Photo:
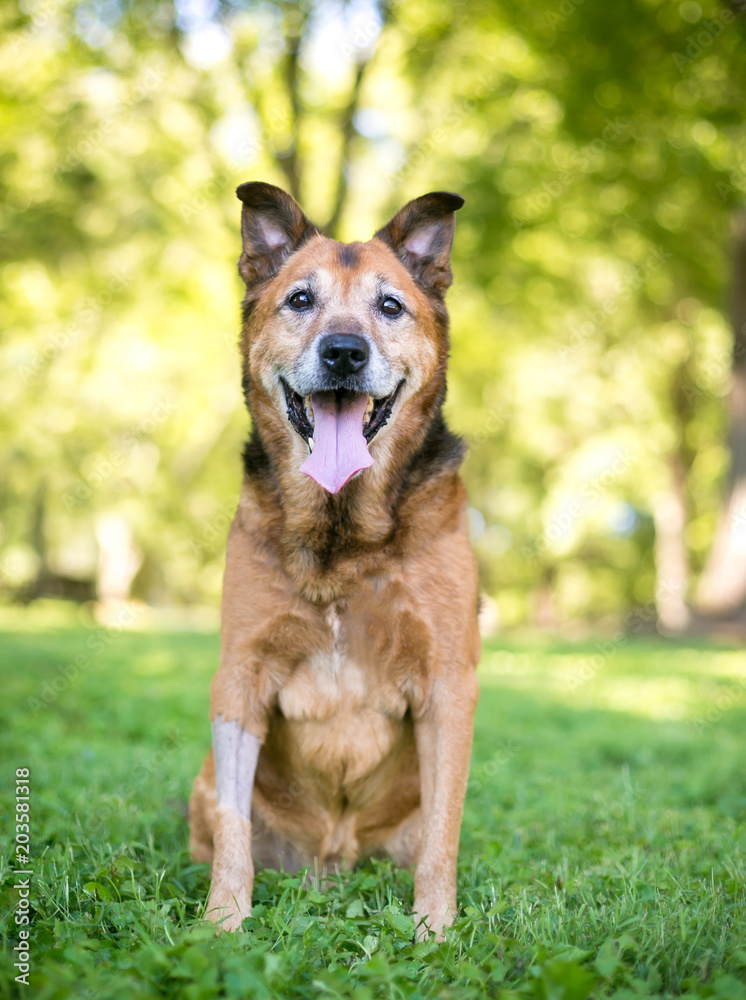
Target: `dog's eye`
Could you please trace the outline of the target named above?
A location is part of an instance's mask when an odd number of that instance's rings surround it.
[[[388,296],[381,301],[380,309],[386,316],[396,316],[400,314],[403,308],[400,302],[391,296]]]
[[[302,311],[308,309],[314,304],[314,300],[310,291],[296,291],[289,297],[288,302],[291,308],[297,311]]]

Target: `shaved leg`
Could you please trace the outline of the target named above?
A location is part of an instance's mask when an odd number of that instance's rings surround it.
[[[257,737],[243,729],[237,721],[226,721],[219,714],[212,724],[213,750],[215,762],[217,802],[214,836],[214,850],[211,888],[207,906],[207,918],[220,925],[220,930],[235,930],[240,928],[243,919],[250,915],[254,872],[252,857],[251,801],[255,774],[261,743]]]
[[[212,739],[215,762],[217,801],[218,808],[230,807],[239,812],[246,820],[250,820],[251,804],[255,772],[261,743],[257,737],[243,729],[237,721],[224,721],[221,715],[212,724]]]

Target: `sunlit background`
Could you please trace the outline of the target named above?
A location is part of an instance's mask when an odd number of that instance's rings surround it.
[[[289,189],[313,220],[340,239],[366,239],[407,199],[436,188],[465,196],[455,243],[449,420],[471,446],[465,468],[472,533],[481,566],[487,632],[537,626],[575,634],[586,628],[636,631],[734,628],[746,621],[746,225],[740,210],[746,192],[744,4],[663,0],[498,2],[217,3],[210,0],[25,0],[0,8],[0,272],[1,362],[0,590],[7,605],[60,597],[86,604],[218,607],[226,533],[237,500],[248,420],[240,395],[237,343],[240,295],[237,184],[261,178]]]

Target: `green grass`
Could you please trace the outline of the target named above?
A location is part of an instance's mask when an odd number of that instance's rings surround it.
[[[49,998],[252,997],[527,997],[564,1000],[671,996],[746,998],[746,893],[744,886],[746,787],[746,657],[741,650],[625,640],[603,647],[490,645],[485,651],[475,747],[460,850],[459,918],[444,944],[412,944],[412,875],[383,863],[366,863],[321,892],[275,871],[257,873],[253,916],[242,933],[217,939],[200,918],[209,883],[206,866],[190,864],[184,808],[192,779],[208,746],[208,684],[218,658],[215,634],[149,633],[96,634],[80,626],[4,631],[2,635],[2,898],[4,959],[0,995]],[[30,766],[34,869],[30,988],[14,984],[11,953],[19,938],[13,920],[11,795],[16,767]],[[65,681],[62,669],[80,656],[78,674]]]

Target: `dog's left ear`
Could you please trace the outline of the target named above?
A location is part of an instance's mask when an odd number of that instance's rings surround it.
[[[452,282],[450,258],[455,226],[454,212],[463,206],[464,200],[461,196],[446,192],[432,192],[409,202],[382,228],[374,235],[389,246],[404,264],[416,280],[428,291],[442,298]]]
[[[236,193],[239,199],[243,202],[241,224],[243,251],[239,261],[239,272],[247,286],[267,280],[275,275],[288,256],[318,230],[306,217],[292,197],[278,187],[262,182],[249,182],[238,186]]]

